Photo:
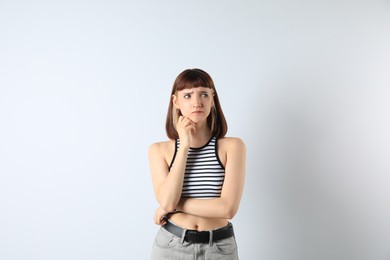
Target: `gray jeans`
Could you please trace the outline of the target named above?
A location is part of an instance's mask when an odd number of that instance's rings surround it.
[[[161,227],[156,236],[153,246],[151,260],[195,260],[199,259],[206,260],[238,260],[238,253],[236,241],[234,236],[232,237],[216,241],[209,244],[193,243],[189,243],[185,241],[181,242],[182,239],[172,234],[163,228]]]

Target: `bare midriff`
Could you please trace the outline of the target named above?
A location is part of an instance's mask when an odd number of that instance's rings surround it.
[[[226,219],[210,218],[206,218],[187,214],[182,212],[178,212],[170,216],[170,220],[179,227],[184,228],[189,230],[206,231],[217,229],[225,226],[228,225],[228,220]]]

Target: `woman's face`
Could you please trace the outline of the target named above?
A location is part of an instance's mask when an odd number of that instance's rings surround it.
[[[177,94],[173,96],[173,103],[176,108],[180,110],[183,116],[187,117],[196,123],[206,120],[208,116],[213,105],[213,93],[212,89],[203,87],[195,87],[197,88],[185,89],[177,92]]]

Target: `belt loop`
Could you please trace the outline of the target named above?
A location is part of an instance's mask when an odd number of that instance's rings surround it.
[[[183,229],[182,235],[180,241],[181,244],[185,243],[184,242],[185,237],[187,230],[188,229]]]
[[[209,232],[209,246],[211,247],[213,244],[213,232],[211,229]]]

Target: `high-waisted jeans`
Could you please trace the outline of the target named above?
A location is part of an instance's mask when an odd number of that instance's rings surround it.
[[[184,241],[179,237],[172,234],[162,227],[161,227],[156,236],[153,246],[151,260],[196,260],[200,259],[205,260],[238,260],[238,253],[236,241],[234,236],[209,243],[191,243]]]

